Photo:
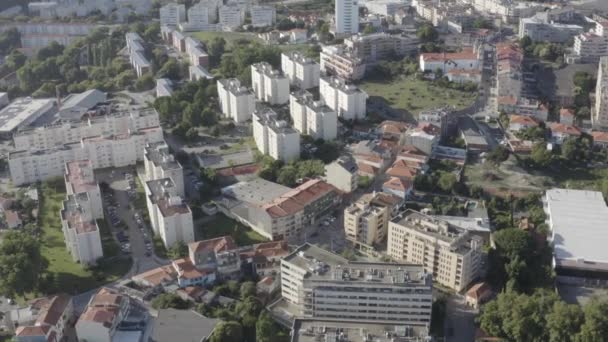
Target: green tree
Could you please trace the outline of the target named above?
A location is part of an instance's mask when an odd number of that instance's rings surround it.
[[[587,303],[584,308],[585,321],[581,327],[579,336],[577,336],[577,341],[603,341],[608,335],[608,320],[605,318],[608,317],[608,300],[605,296],[601,298],[595,298]]]
[[[134,86],[137,91],[144,91],[153,89],[155,86],[155,82],[154,78],[151,73],[146,73],[137,79]]]
[[[265,312],[262,312],[260,315],[256,324],[256,342],[275,342],[276,340],[277,331],[275,323],[271,317]]]
[[[6,58],[6,62],[8,67],[12,70],[16,70],[18,69],[26,63],[27,57],[22,53],[18,50],[13,50]]]
[[[250,281],[246,281],[241,284],[240,291],[240,295],[241,299],[244,299],[248,297],[255,297],[256,293],[256,285],[254,282]]]
[[[173,80],[179,80],[181,77],[181,68],[179,63],[176,59],[171,57],[161,68],[157,73],[157,77],[162,78],[167,78]]]
[[[429,23],[424,23],[417,31],[417,36],[420,40],[424,42],[428,42],[435,41],[438,37],[439,36],[437,31],[433,26],[433,25]]]
[[[370,24],[367,24],[364,29],[363,32],[364,35],[368,35],[374,33],[376,31],[374,27]]]
[[[188,246],[184,243],[181,241],[179,241],[172,245],[167,252],[167,256],[171,259],[177,259],[185,257],[188,255]]]
[[[584,320],[584,316],[580,306],[579,305],[567,304],[561,301],[556,301],[551,312],[546,316],[547,328],[549,331],[549,342],[575,342],[575,334],[579,331]]]
[[[221,37],[215,37],[207,43],[207,48],[210,58],[210,63],[212,67],[217,66],[221,60],[221,56],[224,54],[226,46],[226,40]]]
[[[0,247],[0,291],[3,295],[11,297],[38,289],[41,277],[48,266],[48,261],[40,254],[40,243],[31,233],[24,231],[10,231],[4,235]]]
[[[222,322],[217,325],[209,341],[212,342],[243,342],[243,328],[240,323],[233,321],[228,321],[226,322]]]
[[[531,158],[533,162],[537,165],[542,168],[547,167],[551,163],[552,159],[552,155],[551,151],[547,150],[545,142],[539,142],[533,146],[531,153]]]
[[[454,188],[457,182],[456,176],[453,173],[449,172],[442,172],[439,178],[439,180],[438,185],[441,190],[445,192],[451,192]]]
[[[151,301],[151,304],[153,308],[158,310],[161,309],[171,308],[176,309],[186,309],[190,306],[189,302],[184,300],[176,294],[172,293],[163,293],[158,296]]]
[[[279,170],[277,177],[277,181],[278,183],[286,186],[291,187],[295,186],[297,178],[297,169],[292,165],[287,165],[285,166]]]

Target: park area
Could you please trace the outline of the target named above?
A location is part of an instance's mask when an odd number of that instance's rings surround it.
[[[378,79],[365,80],[359,84],[360,88],[367,92],[370,97],[371,106],[371,110],[384,110],[389,108],[394,111],[400,113],[402,118],[411,120],[416,118],[417,114],[422,111],[445,106],[453,106],[457,109],[462,109],[467,107],[474,103],[477,93],[475,92],[467,92],[455,89],[440,87],[430,81],[418,79],[414,75],[397,77],[389,81]]]
[[[86,291],[116,280],[125,275],[131,267],[131,260],[115,256],[117,252],[116,243],[112,237],[108,227],[102,221],[100,228],[104,250],[104,254],[112,256],[101,261],[97,267],[87,268],[73,260],[65,245],[59,213],[62,207],[62,202],[65,197],[65,189],[62,178],[41,183],[41,194],[40,225],[41,231],[41,255],[48,260],[49,264],[47,273],[54,275],[55,290],[70,293],[77,293]]]
[[[215,238],[228,235],[233,237],[237,245],[244,246],[266,241],[268,240],[251,229],[228,217],[219,213],[211,217],[205,216],[199,221],[201,223],[195,223],[195,237],[197,241]]]

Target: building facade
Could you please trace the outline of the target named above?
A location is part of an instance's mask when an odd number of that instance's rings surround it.
[[[242,86],[238,79],[222,79],[217,81],[218,98],[220,103],[220,106],[225,117],[239,123],[249,120],[255,108],[255,102],[254,93],[249,88]]]
[[[346,238],[354,243],[369,246],[378,245],[382,243],[387,236],[388,230],[388,223],[397,213],[402,201],[398,198],[389,194],[381,193],[366,194],[348,207],[344,209],[344,227]]]
[[[184,4],[170,3],[160,8],[160,22],[162,26],[167,26],[176,27],[182,22],[186,21],[186,9]]]
[[[244,11],[239,7],[235,5],[226,5],[219,8],[219,25],[225,30],[233,30],[243,25],[244,17]]]
[[[597,76],[597,80],[595,98],[595,107],[592,116],[592,124],[595,129],[604,130],[608,129],[608,57],[601,57]]]
[[[257,27],[263,27],[272,26],[276,21],[276,10],[274,6],[266,5],[255,5],[250,8],[251,22],[252,26]]]
[[[277,115],[272,109],[266,108],[254,112],[252,120],[253,122],[253,136],[258,150],[264,154],[268,155],[277,160],[281,160],[287,162],[298,159],[300,155],[300,134],[295,130],[288,126],[287,122],[283,120],[279,120]]]
[[[330,108],[336,112],[339,116],[346,120],[358,120],[366,117],[366,102],[368,97],[367,93],[355,86],[356,85],[348,84],[345,80],[335,77],[322,77],[319,86],[321,100]]]
[[[304,56],[299,52],[293,51],[291,52],[285,52],[281,54],[281,67],[284,74],[288,77],[290,84],[301,89],[307,89],[319,86],[320,70],[320,65],[310,58]]]
[[[320,54],[320,69],[324,74],[340,77],[344,79],[353,81],[361,79],[365,75],[366,66],[361,60],[343,49],[336,46],[324,46]]]
[[[338,35],[347,35],[354,34],[358,33],[359,29],[359,11],[358,0],[337,0],[335,3],[335,33]]]
[[[183,169],[181,165],[170,152],[169,147],[165,141],[147,144],[145,147],[144,154],[144,160],[145,180],[152,180],[166,178],[170,178],[173,182],[176,194],[181,197],[185,196]]]
[[[289,79],[279,71],[273,69],[271,65],[265,62],[262,62],[251,65],[252,87],[257,99],[263,102],[266,102],[272,105],[281,105],[287,103],[289,100]]]
[[[334,140],[337,136],[337,116],[336,112],[327,106],[321,101],[314,101],[312,94],[306,91],[298,91],[290,94],[290,113],[293,123],[294,128],[302,134],[309,135],[315,139],[323,139],[326,141]]]
[[[353,158],[344,156],[325,166],[325,180],[339,190],[345,193],[350,193],[354,191],[358,188],[358,181],[357,166],[355,161]]]

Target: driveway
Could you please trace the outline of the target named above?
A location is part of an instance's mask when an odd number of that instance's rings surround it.
[[[475,335],[475,318],[479,311],[465,305],[464,300],[464,296],[458,295],[453,295],[448,298],[447,305],[445,325],[446,330],[445,334],[446,338],[446,342],[474,341]]]

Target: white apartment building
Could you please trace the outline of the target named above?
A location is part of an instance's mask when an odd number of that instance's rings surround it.
[[[261,27],[272,26],[276,21],[276,10],[274,6],[266,5],[255,5],[250,7],[251,21],[252,26],[257,27]]]
[[[208,61],[209,57],[207,53],[202,46],[201,42],[191,37],[185,37],[185,44],[186,52],[190,59],[191,66],[199,66],[208,67]]]
[[[417,54],[420,41],[416,36],[410,35],[404,35],[381,33],[376,33],[365,35],[359,34],[349,37],[344,40],[344,46],[351,52],[352,56],[357,58],[367,64],[375,64],[380,61],[395,55],[400,56],[412,55]]]
[[[608,129],[608,55],[600,58],[596,87],[595,102],[595,108],[591,116],[592,124],[595,129],[605,130]]]
[[[258,150],[262,153],[268,155],[277,160],[281,160],[285,162],[293,161],[298,159],[300,155],[300,134],[295,130],[288,126],[287,122],[283,120],[279,120],[277,115],[271,108],[267,108],[253,112],[253,134]]]
[[[119,293],[115,290],[103,287],[91,298],[75,325],[75,331],[79,341],[100,342],[110,342],[120,340],[117,336],[119,324],[128,317],[131,310],[134,309],[134,304],[130,302],[130,297]],[[144,310],[140,307],[139,310]]]
[[[299,52],[294,51],[290,52],[284,52],[281,56],[281,67],[284,74],[289,78],[290,84],[300,88],[301,89],[307,89],[319,86],[320,72],[320,65],[310,58],[304,56]]]
[[[170,152],[169,147],[164,141],[147,144],[144,151],[144,158],[145,180],[152,180],[166,178],[170,178],[173,182],[176,195],[183,197],[185,194],[183,169],[181,165]]]
[[[345,193],[350,193],[356,190],[358,186],[358,172],[357,165],[354,159],[350,157],[344,156],[325,166],[325,181]]]
[[[534,42],[543,42],[564,43],[583,32],[583,27],[579,26],[579,25],[565,24],[550,22],[537,16],[534,16],[529,18],[521,18],[519,24],[519,30],[518,34],[520,39],[527,36]]]
[[[338,116],[343,118],[346,120],[356,120],[366,118],[366,101],[368,97],[368,94],[354,85],[348,84],[345,80],[335,77],[321,77],[319,90],[321,99],[327,106],[337,112]]]
[[[399,197],[384,193],[375,193],[371,194],[366,194],[357,201],[344,209],[344,229],[346,238],[356,244],[361,244],[368,247],[381,244],[387,236],[389,221],[397,214],[402,201]]]
[[[323,46],[320,55],[320,70],[325,74],[336,76],[349,80],[359,80],[365,75],[366,65],[358,58],[349,53],[345,52],[344,49],[338,46]]]
[[[148,181],[145,186],[147,206],[151,224],[155,234],[161,238],[166,248],[171,248],[175,243],[180,242],[187,244],[195,241],[192,213],[189,207],[177,193],[178,190],[171,178],[164,178]]]
[[[432,300],[432,280],[430,275],[424,272],[423,267],[418,265],[362,262],[353,262],[314,245],[304,244],[281,260],[281,296],[295,308],[295,317],[302,318],[331,319],[343,322],[367,322],[396,324],[404,326],[430,325]]]
[[[462,228],[452,225],[446,221],[411,210],[407,210],[389,222],[387,254],[396,261],[414,263],[423,265],[426,272],[433,274],[434,280],[445,286],[458,291],[466,289],[471,282],[483,275],[485,256],[483,252],[483,238],[473,234]]]
[[[293,189],[259,178],[250,181],[242,182],[223,188],[221,200],[217,202],[219,209],[225,214],[248,226],[266,238],[273,240],[299,241],[309,228],[317,225],[320,218],[333,210],[340,202],[340,197],[336,189],[328,183],[318,179],[310,180]]]
[[[176,27],[182,22],[186,21],[186,9],[184,4],[168,3],[160,8],[160,20],[161,26],[167,26]]]
[[[218,98],[222,112],[227,118],[231,119],[237,123],[241,123],[250,119],[252,114],[255,109],[255,102],[254,93],[249,88],[242,86],[238,79],[222,79],[217,81]]]
[[[87,137],[103,135],[122,135],[131,132],[136,132],[141,129],[159,126],[160,122],[158,112],[154,109],[148,108],[114,113],[107,115],[90,118],[80,122],[70,122],[54,124],[21,131],[13,136],[14,145],[21,150],[45,150],[64,145],[69,143],[78,142]]]
[[[129,58],[130,62],[135,70],[138,77],[140,77],[144,74],[152,70],[152,65],[145,56],[144,53],[143,40],[138,34],[133,32],[126,33],[126,42],[129,54]]]
[[[86,193],[90,204],[90,211],[94,219],[100,219],[104,217],[103,209],[103,205],[100,188],[94,178],[94,170],[93,165],[90,160],[75,160],[75,161],[66,162],[64,178],[67,195],[76,195]]]
[[[567,55],[566,59],[568,63],[573,63],[577,62],[586,63],[595,63],[599,61],[600,57],[608,55],[608,32],[606,31],[608,28],[608,21],[597,21],[595,29],[579,35],[574,38],[573,53],[572,55]]]
[[[187,10],[188,24],[189,29],[194,30],[198,29],[202,29],[206,27],[210,24],[210,12],[209,14],[210,9],[203,3],[198,3],[191,7]]]
[[[334,31],[338,36],[343,35],[357,34],[359,30],[359,13],[358,0],[335,0],[335,14],[334,19],[335,23],[335,29]]]
[[[327,106],[321,101],[314,101],[312,94],[304,90],[301,90],[290,94],[290,114],[293,121],[293,125],[296,130],[302,134],[309,135],[315,139],[322,139],[328,141],[337,139],[337,116],[336,112]]]
[[[233,5],[225,5],[220,7],[219,12],[219,25],[225,30],[233,30],[243,25],[244,19],[244,11],[240,7]]]
[[[252,64],[251,69],[252,87],[257,99],[262,102],[266,102],[272,105],[281,105],[287,103],[289,100],[289,80],[284,74],[277,70],[274,70],[271,65],[266,62]]]
[[[144,148],[146,144],[163,140],[163,132],[161,127],[157,126],[142,129],[129,133],[119,135],[87,137],[78,142],[68,143],[64,145],[41,150],[20,150],[9,153],[8,162],[13,184],[17,186],[44,180],[63,175],[65,163],[76,160],[90,160],[94,168],[121,167],[134,164],[138,161],[142,161]]]

